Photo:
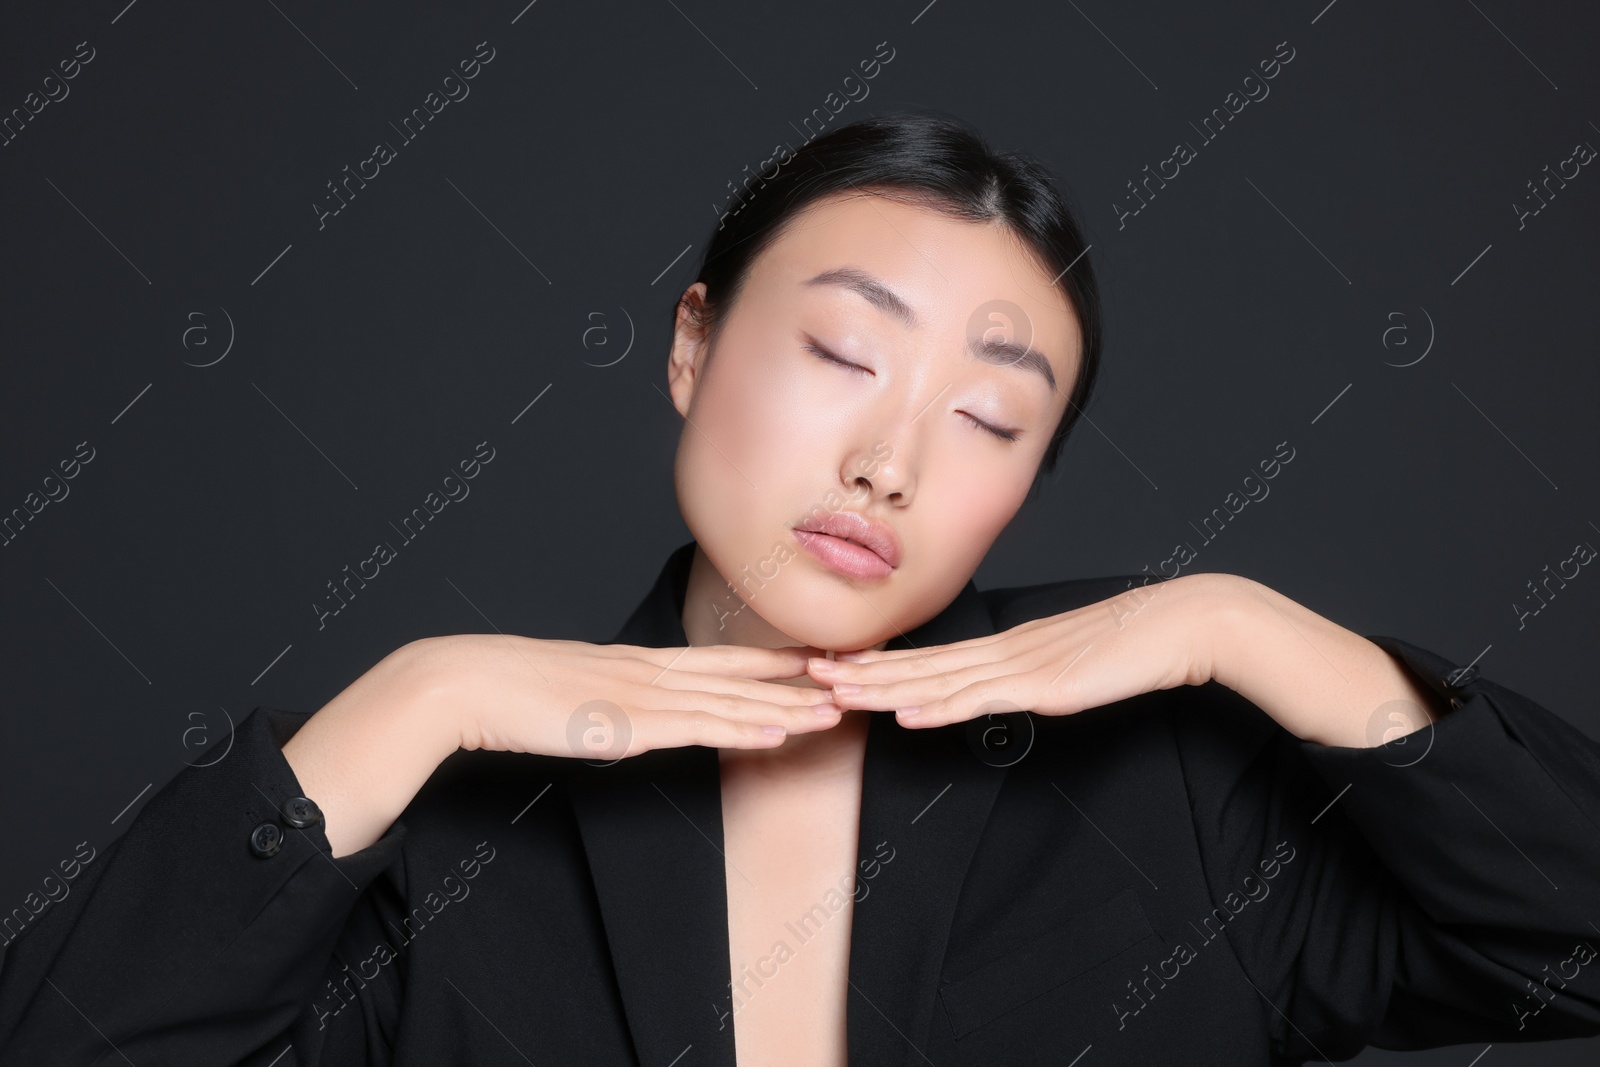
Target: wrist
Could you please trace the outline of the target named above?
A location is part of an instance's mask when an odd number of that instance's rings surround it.
[[[377,691],[370,699],[363,701],[363,710],[368,714],[388,721],[391,727],[410,736],[419,750],[430,754],[437,764],[459,749],[469,746],[471,730],[460,712],[463,702],[453,698],[450,682],[448,636],[417,639],[394,650],[371,672]]]
[[[460,733],[450,717],[451,702],[439,700],[438,674],[420,649],[404,646],[386,656],[310,718],[281,750],[303,793],[321,807],[325,816],[324,829],[336,858],[370,846],[384,834],[436,769],[457,747]]]
[[[1189,583],[1186,601],[1188,616],[1185,622],[1190,667],[1188,683],[1196,685],[1214,680],[1228,686],[1241,649],[1248,649],[1247,634],[1256,622],[1262,602],[1250,589],[1251,582],[1241,576],[1226,573],[1200,572],[1169,580]]]
[[[1425,696],[1415,680],[1395,658],[1373,642],[1317,614],[1271,588],[1247,578],[1229,575],[1220,583],[1206,638],[1212,650],[1212,678],[1250,701],[1300,739],[1331,747],[1368,748],[1393,737],[1393,724],[1415,729],[1431,721]]]

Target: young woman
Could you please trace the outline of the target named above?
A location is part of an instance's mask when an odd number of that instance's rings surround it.
[[[1053,462],[1090,393],[1101,352],[1100,308],[1083,238],[1045,170],[939,115],[899,113],[844,126],[781,158],[720,222],[675,315],[666,382],[684,423],[675,466],[678,501],[690,533],[611,644],[487,634],[423,638],[393,652],[312,716],[260,707],[242,722],[227,757],[178,773],[98,862],[0,957],[0,1063],[484,1064],[488,1063],[765,1064],[1281,1063],[1347,1058],[1362,1048],[1543,1040],[1599,1033],[1600,746],[1535,702],[1411,643],[1356,634],[1246,577],[1213,573],[1075,579],[978,592],[970,576]]]

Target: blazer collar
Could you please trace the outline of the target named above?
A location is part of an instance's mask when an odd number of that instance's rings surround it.
[[[651,751],[600,767],[583,762],[572,778],[572,802],[587,856],[635,1050],[641,1063],[671,1063],[693,1045],[693,1063],[735,1067],[719,758],[715,748],[690,746]],[[903,729],[888,712],[874,717],[868,730],[859,827],[856,901],[853,906],[847,1022],[850,1062],[911,1066],[927,1062],[921,1051],[932,1023],[938,980],[957,896],[1006,770],[980,758],[974,722],[918,731]],[[671,552],[654,584],[611,642],[657,647],[687,646],[681,618],[694,540]],[[886,643],[886,649],[929,647],[993,633],[995,623],[971,580],[939,615]]]

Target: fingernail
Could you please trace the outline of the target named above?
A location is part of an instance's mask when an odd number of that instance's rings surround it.
[[[898,714],[903,717],[908,717],[916,715],[921,711],[920,706],[909,706],[898,709]]]
[[[786,732],[785,728],[781,725],[769,724],[764,724],[762,728],[764,732],[772,734],[781,734]]]
[[[837,695],[854,695],[860,693],[861,689],[861,685],[853,683],[844,683],[835,683],[832,687],[833,692]]]

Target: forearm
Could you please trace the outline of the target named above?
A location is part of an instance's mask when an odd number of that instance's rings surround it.
[[[1211,638],[1212,678],[1250,700],[1296,736],[1325,745],[1358,748],[1372,747],[1426,726],[1448,710],[1438,696],[1414,678],[1404,666],[1377,645],[1258,582],[1234,575],[1219,575],[1215,604],[1206,622]]]
[[[369,847],[387,831],[440,763],[459,747],[460,731],[451,714],[450,702],[442,699],[414,644],[397,649],[337,695],[307,721],[281,749],[304,793],[323,810],[324,828],[335,858]]]

